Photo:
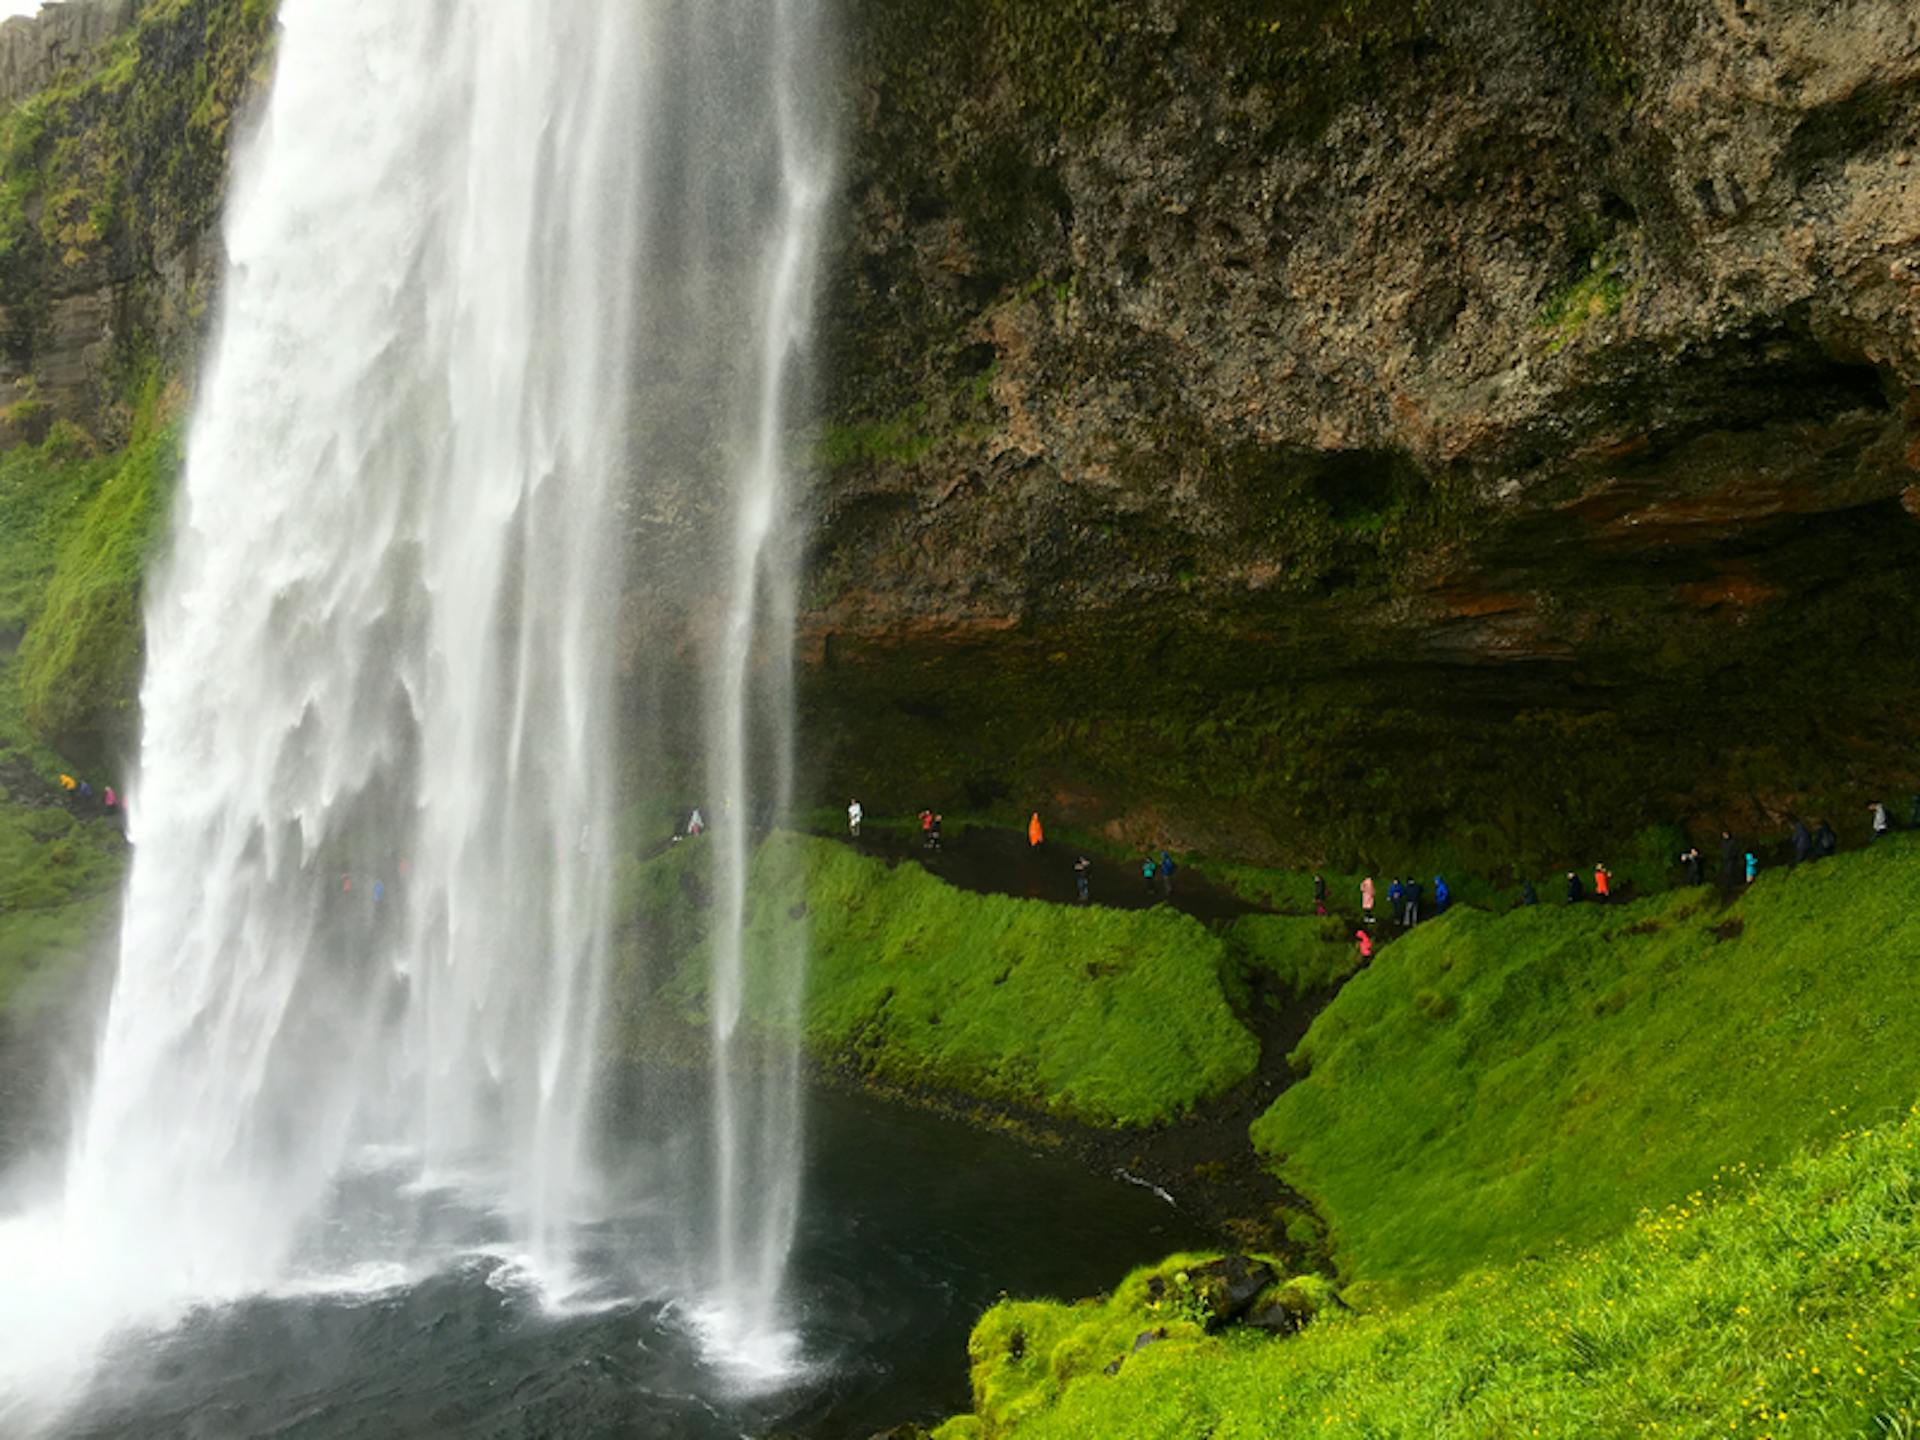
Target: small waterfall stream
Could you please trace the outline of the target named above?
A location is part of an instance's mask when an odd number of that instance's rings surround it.
[[[0,1411],[39,1374],[79,1368],[107,1335],[308,1277],[440,1264],[424,1239],[429,1198],[451,1194],[499,1219],[501,1251],[555,1303],[604,1298],[634,1281],[581,1270],[575,1235],[603,1206],[593,1153],[622,756],[614,720],[624,496],[712,476],[691,567],[717,585],[720,622],[702,653],[705,802],[715,817],[711,1089],[700,1183],[679,1186],[682,1284],[717,1348],[754,1373],[779,1375],[795,1356],[779,1297],[799,1201],[800,1083],[791,1044],[745,1045],[763,1023],[797,1018],[805,955],[756,964],[745,941],[751,818],[780,814],[792,788],[790,657],[797,547],[786,485],[831,161],[815,0],[693,0],[644,7],[575,0],[283,0],[278,73],[260,130],[241,155],[225,224],[230,266],[192,432],[170,557],[149,588],[144,737],[128,832],[135,847],[115,989],[58,1198],[0,1222]],[[687,374],[706,378],[714,454],[694,464],[637,420],[633,399]],[[342,1187],[382,1174],[390,1224],[377,1241],[340,1217]]]

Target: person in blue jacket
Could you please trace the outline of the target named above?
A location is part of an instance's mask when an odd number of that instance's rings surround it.
[[[1402,880],[1396,878],[1390,887],[1388,893],[1392,915],[1396,925],[1404,928],[1407,922],[1405,905],[1406,893]]]
[[[1436,916],[1445,913],[1450,903],[1450,891],[1442,877],[1436,876],[1434,882],[1434,912]]]

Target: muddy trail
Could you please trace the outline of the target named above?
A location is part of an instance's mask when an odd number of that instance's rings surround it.
[[[970,826],[946,833],[937,849],[928,847],[919,834],[868,826],[859,838],[836,837],[866,854],[894,864],[910,860],[957,888],[979,893],[1076,905],[1075,865],[1083,857],[1089,860],[1090,903],[1107,908],[1138,910],[1164,903],[1206,924],[1229,921],[1263,909],[1177,865],[1170,886],[1144,880],[1139,861],[1115,861],[1051,840],[1035,846],[1018,830]]]

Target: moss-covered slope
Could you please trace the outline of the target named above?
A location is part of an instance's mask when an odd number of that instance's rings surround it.
[[[1483,1272],[1412,1308],[1352,1316],[1326,1310],[1303,1333],[1283,1340],[1231,1331],[1213,1338],[1146,1302],[1143,1271],[1107,1300],[1073,1306],[1003,1303],[984,1318],[970,1342],[976,1412],[940,1426],[937,1440],[1262,1440],[1321,1435],[1351,1440],[1621,1436],[1734,1436],[1805,1440],[1909,1434],[1920,1417],[1920,1120],[1900,1115],[1875,1128],[1845,1131],[1825,1152],[1758,1177],[1738,1167],[1677,1204],[1640,1214],[1624,1234],[1591,1249]],[[1137,1337],[1165,1329],[1166,1338],[1132,1351]]]
[[[1763,877],[1729,907],[1704,890],[1679,892],[1631,906],[1542,907],[1501,916],[1458,910],[1391,947],[1322,1014],[1294,1058],[1307,1072],[1253,1128],[1254,1142],[1325,1215],[1345,1275],[1413,1288],[1449,1280],[1469,1269],[1597,1239],[1625,1225],[1640,1207],[1676,1200],[1725,1164],[1778,1164],[1803,1144],[1901,1112],[1913,1097],[1909,1029],[1920,1004],[1910,897],[1920,879],[1920,848],[1892,840],[1870,851]]]
[[[879,1083],[1002,1102],[1092,1124],[1139,1127],[1169,1121],[1248,1076],[1258,1057],[1258,1044],[1232,1013],[1223,986],[1224,945],[1196,921],[1172,911],[1085,909],[959,891],[909,863],[892,868],[831,842],[777,833],[756,852],[749,889],[746,1014],[767,1018],[785,966],[809,965],[802,1038],[814,1058]],[[628,881],[634,935],[629,968],[617,987],[634,1033],[645,1023],[646,985],[640,957],[654,945],[674,959],[677,972],[667,991],[697,1017],[706,973],[702,908],[707,901],[708,845],[692,840],[634,869]]]

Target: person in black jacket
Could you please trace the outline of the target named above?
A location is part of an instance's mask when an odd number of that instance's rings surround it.
[[[1566,896],[1568,905],[1580,903],[1585,899],[1585,892],[1576,872],[1570,870],[1567,874]]]
[[[1736,888],[1740,882],[1742,870],[1742,853],[1738,841],[1734,839],[1729,831],[1724,830],[1722,835],[1720,876],[1722,887],[1729,889]]]
[[[1813,852],[1813,836],[1804,822],[1796,817],[1791,833],[1791,842],[1794,866],[1811,860]]]
[[[1529,908],[1537,905],[1538,899],[1535,888],[1530,880],[1522,880],[1521,887],[1520,907]]]
[[[1829,823],[1823,819],[1814,835],[1815,849],[1815,858],[1826,858],[1836,853],[1838,843],[1837,836]]]
[[[1703,860],[1697,846],[1692,846],[1679,857],[1684,869],[1687,886],[1696,887],[1703,883]]]

